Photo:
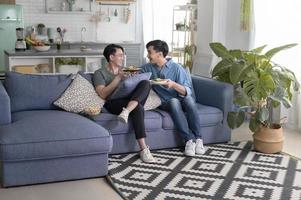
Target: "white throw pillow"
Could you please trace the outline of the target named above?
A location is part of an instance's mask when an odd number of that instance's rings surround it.
[[[144,108],[146,110],[151,110],[156,108],[160,106],[161,104],[161,100],[159,96],[151,89],[147,99],[145,103]]]
[[[99,97],[91,83],[79,74],[77,74],[75,78],[69,86],[61,96],[61,97],[57,99],[53,104],[67,111],[77,113],[81,113],[81,112],[86,114],[93,115],[99,114],[103,105],[104,105],[105,101]]]

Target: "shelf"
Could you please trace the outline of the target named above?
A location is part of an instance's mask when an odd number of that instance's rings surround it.
[[[173,32],[188,32],[192,31],[188,29],[186,30],[173,30]]]
[[[185,11],[191,9],[196,9],[197,7],[197,5],[195,4],[188,4],[184,5],[176,6],[174,8],[174,11]]]
[[[187,51],[186,47],[192,44],[195,44],[196,40],[196,18],[195,18],[197,10],[197,5],[195,4],[187,4],[185,5],[178,5],[173,7],[173,21],[171,49],[171,54],[177,61],[177,62],[182,64],[183,66],[190,65],[192,65],[188,63],[193,63],[192,58],[192,57]]]
[[[45,13],[50,14],[77,14],[88,15],[92,14],[92,7],[95,1],[93,0],[79,0],[72,6],[72,10],[70,12],[69,8],[69,4],[67,2],[63,1],[61,2],[66,4],[62,7],[61,3],[59,7],[57,3],[59,1],[57,0],[44,0],[45,4]]]
[[[45,13],[50,14],[79,14],[88,15],[93,13],[90,11],[48,11]]]
[[[124,6],[128,6],[132,3],[134,3],[137,1],[135,0],[95,0],[95,2],[100,4],[101,5],[117,5]]]

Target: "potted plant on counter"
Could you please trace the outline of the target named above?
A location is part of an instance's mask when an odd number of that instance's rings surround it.
[[[74,74],[83,69],[83,68],[85,64],[85,59],[80,57],[79,58],[75,57],[60,57],[55,59],[55,65],[59,73],[63,73],[67,74],[70,73],[74,73]]]
[[[229,50],[220,43],[210,43],[210,47],[213,51],[221,60],[213,69],[211,77],[234,85],[234,102],[237,106],[237,110],[228,113],[228,124],[231,129],[237,128],[242,125],[248,115],[249,117],[249,127],[253,133],[254,146],[255,150],[265,153],[274,153],[282,151],[283,141],[283,131],[281,125],[281,119],[273,120],[272,115],[272,109],[279,106],[281,104],[288,108],[292,106],[291,101],[293,94],[291,89],[298,92],[300,85],[295,76],[294,72],[272,61],[271,58],[280,51],[296,46],[296,44],[290,44],[271,49],[263,54],[262,52],[266,45],[260,47],[249,51],[244,51],[237,49]]]

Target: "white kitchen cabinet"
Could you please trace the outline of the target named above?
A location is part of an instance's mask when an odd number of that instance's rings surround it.
[[[80,70],[87,72],[93,72],[99,68],[103,65],[105,59],[100,50],[96,50],[88,52],[82,52],[79,50],[61,50],[59,51],[55,50],[51,50],[47,52],[26,51],[24,52],[9,51],[5,51],[5,60],[7,68],[6,71],[15,71],[16,67],[22,68],[26,72],[33,72],[28,68],[33,68],[37,70],[38,65],[45,64],[43,65],[48,65],[49,69],[49,74],[55,74],[60,73],[59,68],[55,63],[56,59],[61,58],[84,58],[84,64]],[[62,69],[63,73],[68,73],[68,71]]]

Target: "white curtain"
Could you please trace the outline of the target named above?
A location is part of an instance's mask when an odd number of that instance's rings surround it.
[[[254,0],[255,26],[255,47],[268,44],[268,48],[279,46],[290,43],[298,43],[298,46],[288,50],[281,52],[272,59],[273,61],[282,65],[294,71],[299,81],[301,81],[301,11],[300,13],[301,5],[301,0]],[[283,107],[281,107],[280,112],[281,117],[286,116],[288,117],[288,121],[287,125],[288,127],[301,130],[301,98],[300,94],[295,94],[293,101],[293,108],[287,110]]]
[[[142,21],[143,39],[144,45],[150,41],[156,39],[165,40],[168,44],[170,46],[172,38],[172,30],[173,26],[172,22],[173,14],[173,7],[176,5],[185,5],[189,0],[142,0]]]

